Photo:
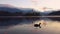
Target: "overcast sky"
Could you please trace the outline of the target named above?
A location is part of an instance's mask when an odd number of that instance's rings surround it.
[[[0,4],[10,4],[15,6],[18,7],[30,8],[41,9],[42,7],[46,7],[56,9],[60,9],[60,0],[0,0]]]

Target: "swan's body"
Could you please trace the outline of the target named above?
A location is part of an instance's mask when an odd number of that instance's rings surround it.
[[[34,24],[34,27],[40,27],[41,28],[40,24],[41,26],[41,23],[38,24]]]

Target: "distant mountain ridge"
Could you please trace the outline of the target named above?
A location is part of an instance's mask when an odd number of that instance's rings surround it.
[[[15,7],[14,7],[10,5],[0,4],[0,16],[39,16],[40,14],[41,13],[34,10],[35,9],[27,8],[21,8],[23,9]]]
[[[5,4],[0,4],[0,10],[11,12],[17,12],[21,11],[21,10],[11,5]]]
[[[0,4],[0,10],[2,10],[12,12],[17,12],[24,11],[22,12],[26,11],[25,12],[31,11],[30,12],[33,10],[36,11],[34,9],[30,8],[18,8],[8,4]]]
[[[47,15],[54,16],[60,16],[60,10],[56,11],[54,11],[51,13]]]

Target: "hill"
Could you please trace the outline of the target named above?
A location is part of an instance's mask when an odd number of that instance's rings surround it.
[[[28,8],[18,8],[10,5],[4,4],[0,4],[0,16],[40,16],[40,12],[35,11],[34,9]]]
[[[60,10],[56,11],[54,11],[51,13],[47,15],[51,16],[60,16]]]

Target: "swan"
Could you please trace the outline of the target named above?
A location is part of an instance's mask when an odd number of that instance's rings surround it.
[[[38,24],[34,24],[34,27],[40,27],[41,28],[40,24],[41,26],[41,23]]]

